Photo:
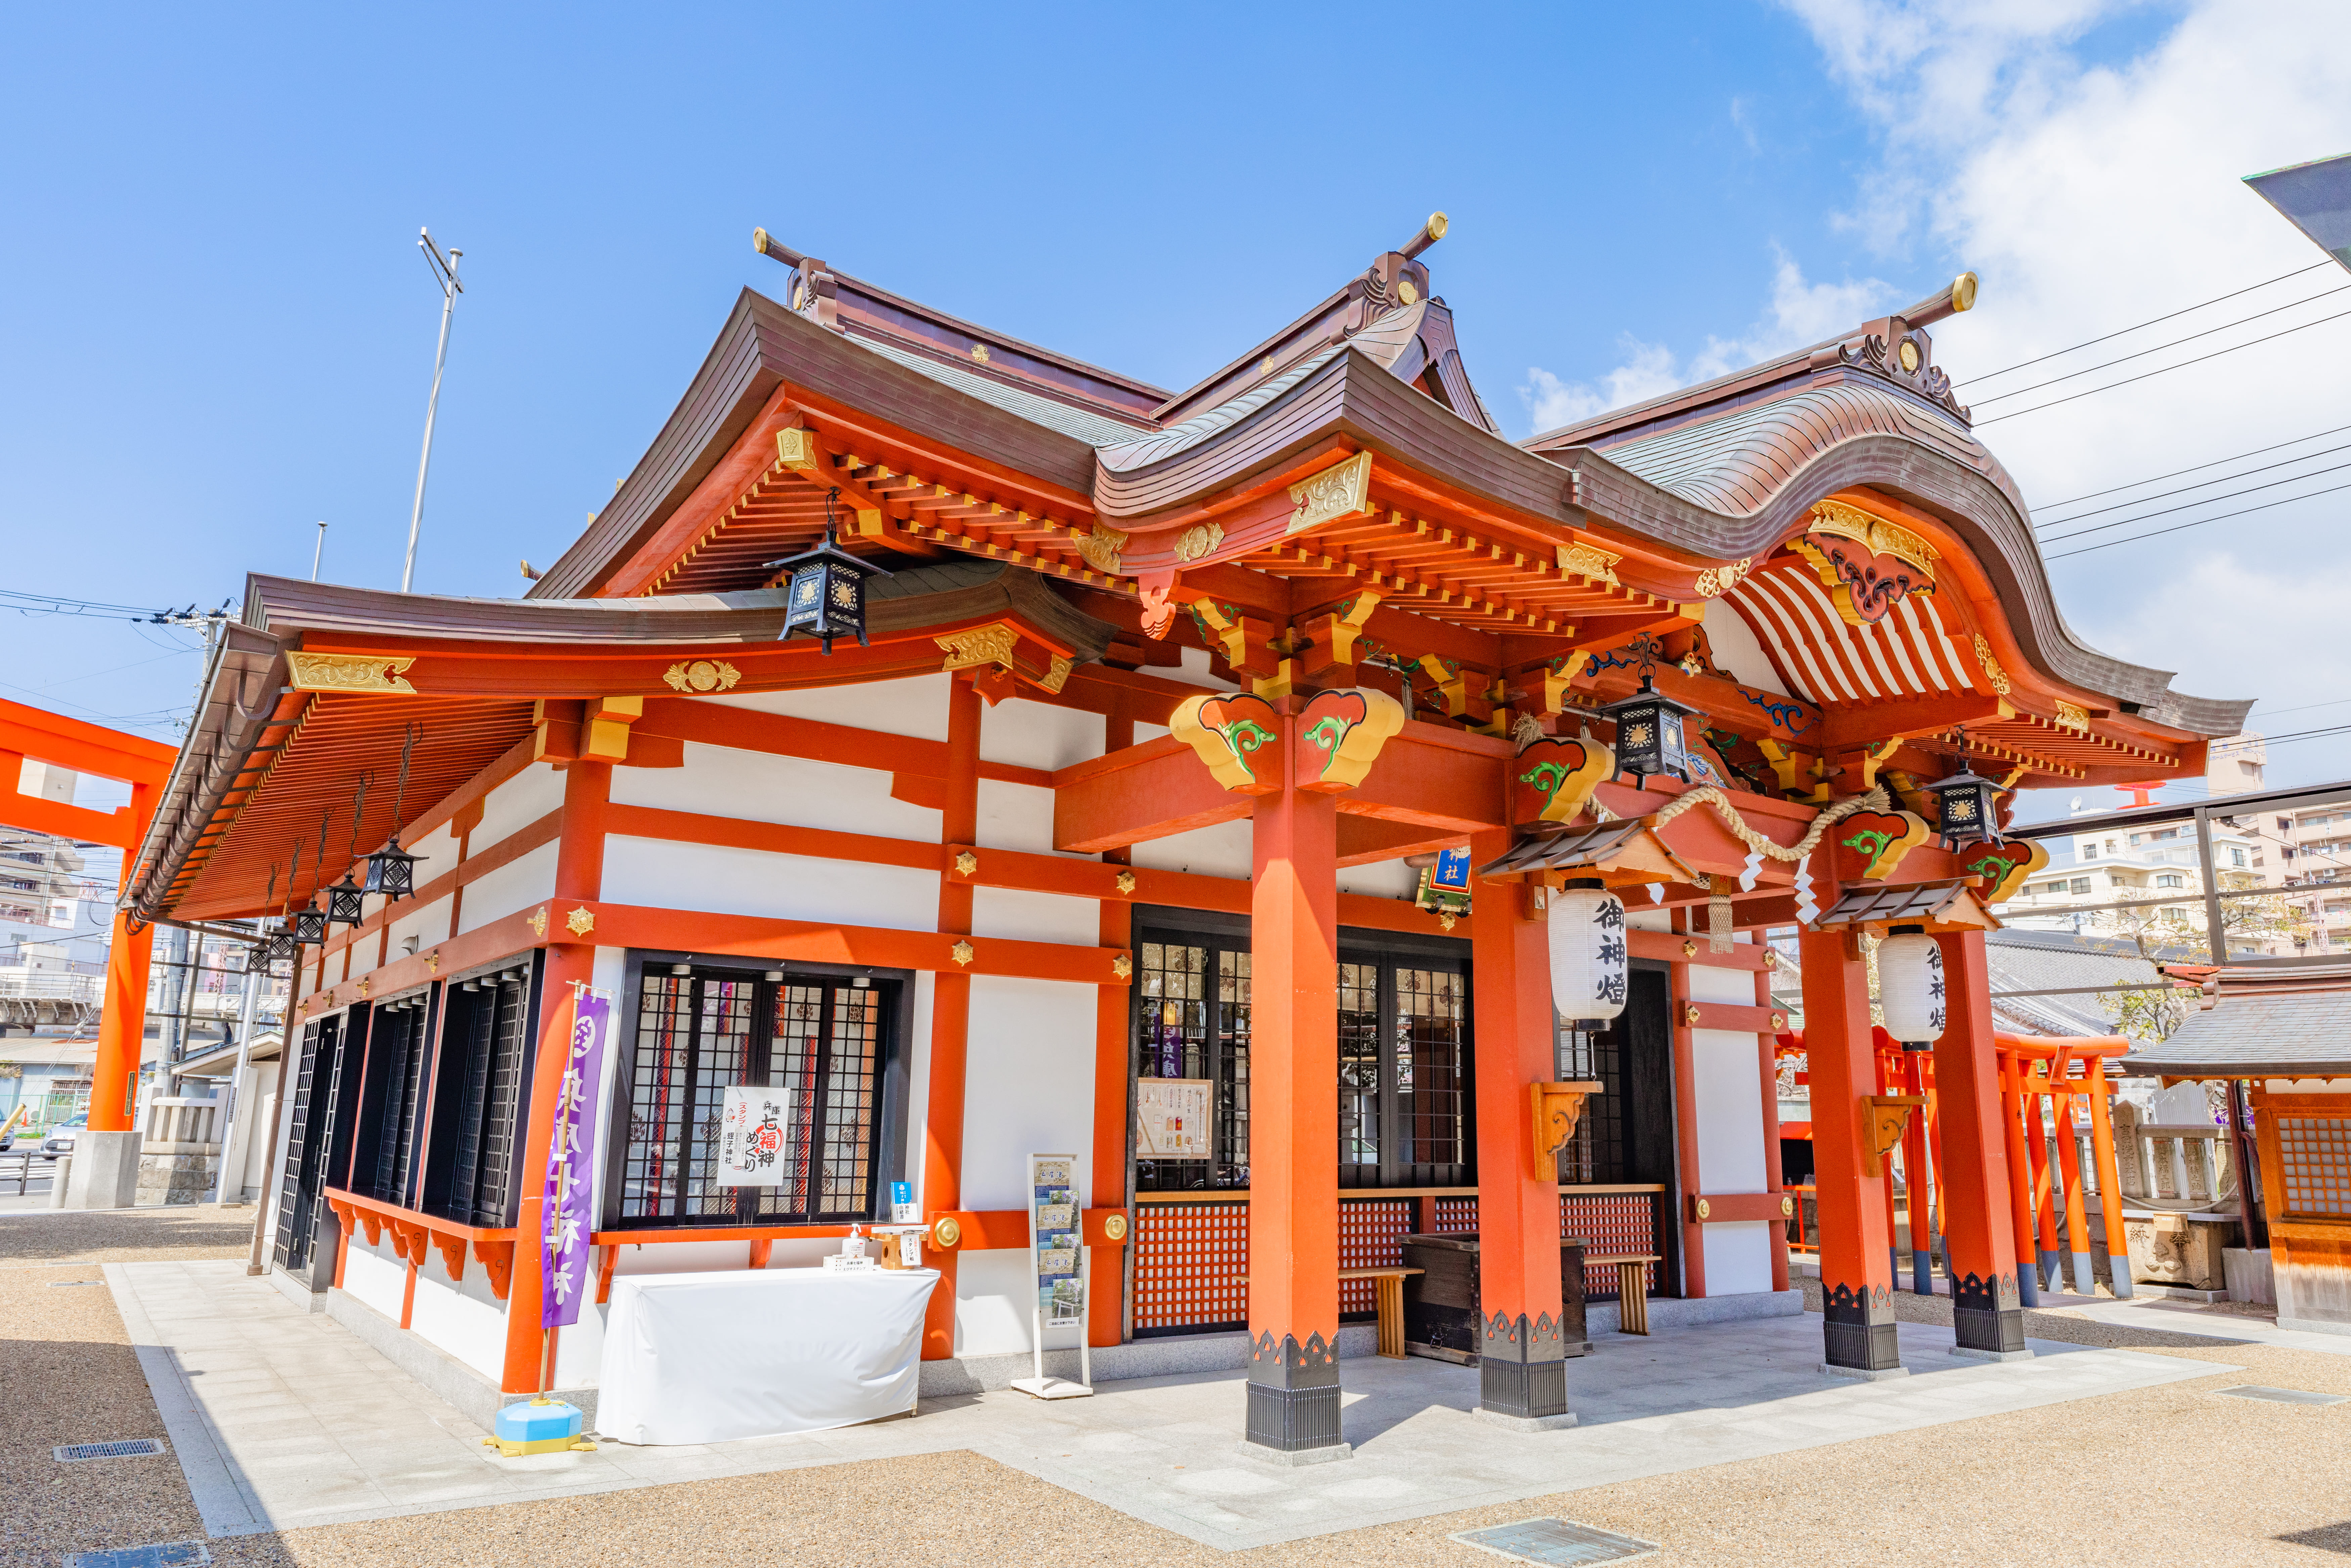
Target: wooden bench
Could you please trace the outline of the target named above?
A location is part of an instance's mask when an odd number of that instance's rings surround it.
[[[1585,1256],[1586,1265],[1615,1264],[1618,1270],[1620,1303],[1620,1333],[1646,1335],[1649,1333],[1646,1315],[1646,1264],[1662,1260],[1660,1256],[1652,1254],[1603,1254]]]
[[[1338,1271],[1339,1281],[1369,1280],[1374,1281],[1376,1314],[1376,1353],[1379,1356],[1402,1359],[1405,1356],[1403,1315],[1403,1282],[1405,1277],[1424,1272],[1416,1267],[1347,1268]]]

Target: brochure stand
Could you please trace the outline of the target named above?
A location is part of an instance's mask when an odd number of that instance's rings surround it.
[[[1081,1214],[1075,1179],[1078,1160],[1074,1155],[1032,1155],[1029,1156],[1029,1212],[1032,1271],[1036,1291],[1032,1305],[1032,1344],[1035,1375],[1011,1381],[1010,1387],[1045,1400],[1092,1396],[1090,1347],[1087,1341]],[[1047,1326],[1078,1327],[1081,1381],[1074,1383],[1044,1374],[1042,1338]]]

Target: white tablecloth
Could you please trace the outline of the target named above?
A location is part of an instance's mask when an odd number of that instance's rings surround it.
[[[906,1412],[915,1405],[925,1307],[940,1273],[933,1269],[830,1273],[820,1269],[773,1269],[617,1277],[613,1280],[601,1367],[596,1427],[601,1434],[632,1445],[691,1444],[834,1427]]]

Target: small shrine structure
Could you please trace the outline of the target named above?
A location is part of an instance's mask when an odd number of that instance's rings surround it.
[[[2201,777],[2208,740],[2239,732],[2245,711],[2084,646],[2057,609],[2018,487],[1970,427],[1928,330],[1975,300],[1973,277],[1812,348],[1521,443],[1507,439],[1476,390],[1427,258],[1442,215],[1191,388],[1171,392],[957,319],[758,235],[778,287],[742,294],[672,415],[605,508],[519,600],[406,594],[255,575],[127,882],[141,917],[293,917],[299,980],[272,1253],[280,1282],[396,1324],[508,1392],[539,1385],[543,1189],[575,984],[619,998],[594,1181],[596,1271],[808,1265],[908,1181],[940,1267],[925,1354],[970,1365],[1029,1349],[1026,1155],[1079,1150],[1092,1345],[1217,1333],[1249,1370],[1246,1439],[1271,1457],[1342,1455],[1344,1333],[1405,1234],[1476,1230],[1482,1408],[1536,1428],[1573,1416],[1560,1246],[1652,1257],[1653,1311],[1704,1297],[1714,1315],[1789,1311],[1767,929],[1799,927],[1830,1369],[1865,1376],[1896,1370],[1886,1163],[1916,1099],[1880,1092],[1863,935],[1886,936],[1889,1030],[1932,1046],[1959,1344],[1992,1355],[2022,1348],[1985,912],[2045,854],[2001,836],[2013,789]],[[792,1179],[754,1189],[714,1179],[717,1095],[747,1082],[792,1092]],[[600,1319],[562,1330],[554,1382],[593,1380]],[[410,896],[365,891],[385,845],[414,857]]]

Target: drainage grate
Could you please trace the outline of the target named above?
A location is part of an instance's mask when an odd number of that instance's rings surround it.
[[[1553,1518],[1541,1518],[1453,1535],[1449,1538],[1500,1555],[1536,1563],[1563,1565],[1612,1563],[1646,1555],[1659,1549],[1656,1544],[1592,1527]]]
[[[2345,1403],[2348,1396],[2259,1385],[2241,1385],[2216,1391],[2223,1395],[2252,1399],[2294,1404],[2321,1406]]]
[[[66,1568],[188,1568],[213,1563],[206,1543],[199,1539],[121,1549],[83,1552],[68,1556]]]
[[[101,1280],[78,1280],[66,1281],[49,1281],[46,1283],[51,1288],[65,1288],[92,1286],[99,1286],[105,1282]]]
[[[165,1452],[162,1443],[155,1438],[68,1445],[53,1448],[53,1455],[58,1460],[67,1462],[120,1458],[158,1456]]]

